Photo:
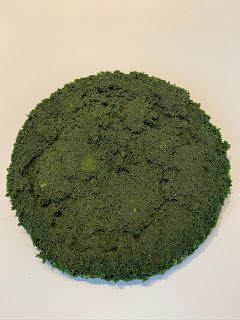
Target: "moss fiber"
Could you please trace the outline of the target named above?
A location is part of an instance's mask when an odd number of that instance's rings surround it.
[[[201,109],[199,104],[192,101],[187,91],[160,79],[136,72],[126,74],[116,71],[104,72],[79,79],[66,85],[41,102],[32,110],[18,135],[15,143],[7,178],[7,191],[21,225],[27,230],[43,261],[48,261],[54,266],[72,275],[118,281],[119,280],[146,279],[153,275],[162,273],[194,251],[206,238],[216,223],[225,199],[230,190],[231,181],[229,175],[230,165],[226,155],[229,144],[222,140],[219,130],[209,122],[210,117]]]

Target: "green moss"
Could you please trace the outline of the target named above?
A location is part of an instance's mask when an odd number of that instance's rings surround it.
[[[81,163],[81,169],[84,171],[88,172],[92,172],[96,171],[96,165],[95,161],[91,155],[88,155],[86,158],[85,157]]]
[[[28,232],[39,251],[39,256],[45,261],[50,261],[52,265],[73,275],[81,275],[87,277],[98,277],[110,280],[146,279],[152,275],[164,272],[173,265],[181,261],[201,244],[215,225],[225,198],[229,193],[231,182],[229,174],[230,165],[226,155],[229,144],[222,140],[219,130],[209,122],[209,118],[196,102],[191,100],[187,91],[159,79],[135,72],[125,74],[118,71],[112,73],[106,72],[76,80],[53,93],[48,99],[44,99],[31,113],[17,137],[7,177],[7,191],[20,223]]]

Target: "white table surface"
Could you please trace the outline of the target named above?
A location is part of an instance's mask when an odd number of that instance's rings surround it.
[[[239,178],[240,156],[240,0],[106,0],[0,0],[0,194],[0,319],[192,319],[240,319],[240,182]],[[221,129],[222,136],[232,145],[229,154],[232,166],[231,173],[233,181],[231,196],[227,200],[218,225],[203,245],[180,265],[172,269],[163,276],[157,276],[144,283],[136,281],[114,285],[103,281],[72,279],[44,264],[36,257],[36,251],[25,231],[17,225],[17,220],[5,195],[6,171],[16,136],[31,109],[42,99],[71,80],[103,70],[116,70],[127,72],[135,70],[161,77],[189,90],[193,99],[201,103],[203,108],[212,118],[212,122]]]

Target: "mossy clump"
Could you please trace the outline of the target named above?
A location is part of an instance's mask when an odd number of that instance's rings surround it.
[[[192,101],[187,91],[160,79],[136,72],[126,74],[116,71],[106,72],[80,79],[66,85],[38,104],[28,117],[16,140],[7,177],[7,191],[20,223],[30,235],[34,244],[39,250],[39,256],[45,261],[49,261],[54,266],[74,276],[97,277],[116,281],[120,280],[145,279],[155,274],[162,273],[191,253],[201,244],[216,224],[221,208],[230,189],[231,182],[229,174],[230,165],[226,155],[229,144],[222,140],[219,130],[209,122],[209,116],[201,109],[199,104]]]

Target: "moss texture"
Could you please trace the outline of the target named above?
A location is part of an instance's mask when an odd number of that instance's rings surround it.
[[[162,273],[191,253],[202,243],[215,225],[225,198],[229,193],[231,182],[229,174],[230,166],[226,154],[229,144],[222,140],[219,130],[209,122],[209,116],[201,109],[199,104],[192,101],[187,91],[160,79],[136,72],[127,73],[115,72],[102,72],[96,75],[76,80],[60,89],[37,105],[31,113],[17,136],[7,177],[7,191],[20,223],[30,235],[34,244],[39,250],[39,256],[45,261],[49,261],[54,266],[74,276],[97,277],[116,281],[120,280],[145,279],[155,274]]]

